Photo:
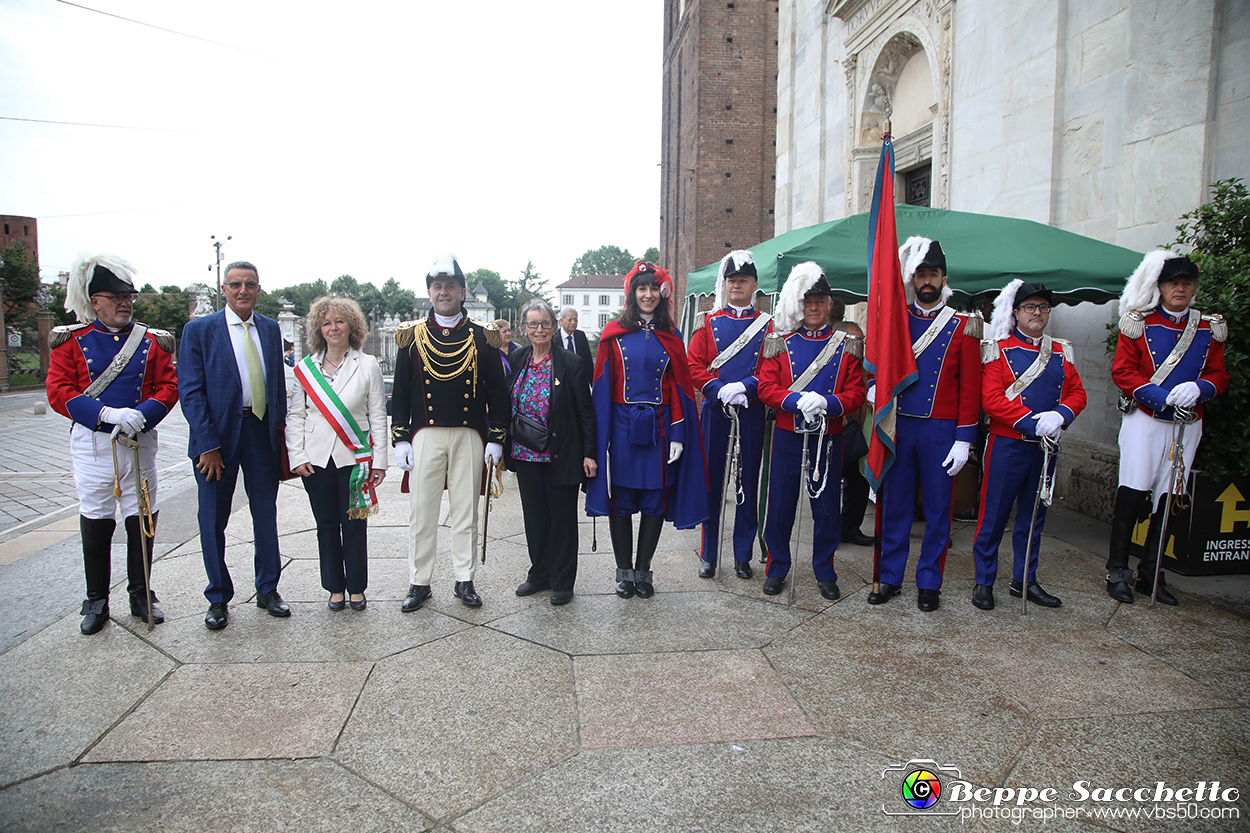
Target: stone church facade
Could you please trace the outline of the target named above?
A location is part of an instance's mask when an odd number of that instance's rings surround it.
[[[1250,0],[779,0],[775,234],[868,210],[885,113],[890,108],[897,164],[896,194],[907,202],[1035,220],[1140,251],[1173,241],[1179,217],[1206,201],[1209,183],[1233,176],[1250,178]],[[1060,492],[1098,516],[1114,489],[1118,420],[1104,341],[1117,304],[1059,307],[1052,316],[1051,332],[1073,340],[1091,402],[1067,434]],[[958,283],[958,263],[950,263],[951,281]]]

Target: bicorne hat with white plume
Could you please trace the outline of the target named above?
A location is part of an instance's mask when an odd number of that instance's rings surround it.
[[[795,265],[780,292],[774,315],[774,332],[784,335],[797,331],[803,323],[803,302],[806,296],[812,294],[824,294],[832,296],[832,290],[821,267],[814,260]]]
[[[115,255],[101,254],[90,256],[83,254],[76,261],[71,268],[66,291],[65,308],[75,314],[79,322],[91,322],[97,317],[91,302],[91,296],[99,292],[136,293],[134,283],[137,272],[129,262]]]
[[[758,281],[758,273],[753,258],[752,252],[748,250],[734,250],[728,254],[721,260],[715,288],[715,299],[713,310],[725,309],[727,305],[727,296],[725,286],[725,282],[728,277],[739,274],[746,275]]]
[[[946,258],[938,241],[918,236],[912,236],[899,249],[900,264],[902,271],[902,278],[908,303],[914,302],[915,296],[913,280],[916,271],[923,266],[939,268],[945,276],[947,272]],[[953,293],[948,283],[942,288],[941,298],[944,302],[950,298]]]
[[[993,310],[987,337],[990,341],[998,341],[1008,337],[1016,325],[1015,310],[1028,298],[1038,296],[1044,298],[1049,306],[1053,300],[1053,292],[1042,283],[1032,284],[1019,279],[1014,279],[998,294],[993,303]]]
[[[461,286],[467,288],[466,278],[453,252],[441,252],[436,258],[434,263],[427,274],[426,279],[428,288],[436,277],[451,277],[457,280]]]

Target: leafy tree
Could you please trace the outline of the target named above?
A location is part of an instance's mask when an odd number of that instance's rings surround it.
[[[526,266],[517,280],[513,282],[513,290],[517,307],[521,307],[532,298],[538,297],[550,304],[548,280],[534,270],[532,261],[528,261]]]
[[[489,300],[501,314],[506,310],[511,310],[519,307],[515,290],[506,283],[498,272],[483,268],[479,268],[467,274],[466,279],[470,291],[480,282],[486,286]]]
[[[414,292],[409,289],[402,288],[396,279],[391,277],[382,286],[380,292],[380,304],[381,310],[384,314],[397,316],[405,320],[412,318],[418,305],[418,300]]]
[[[38,265],[22,241],[13,241],[0,252],[4,264],[0,268],[0,290],[3,294],[5,321],[7,328],[29,330],[33,328],[41,288]]]
[[[604,245],[597,249],[589,250],[574,261],[570,273],[570,277],[574,277],[586,275],[626,275],[632,268],[636,258],[626,249],[610,245]]]
[[[174,285],[163,286],[158,292],[152,289],[151,284],[143,286],[143,293],[152,295],[147,299],[136,302],[134,309],[134,318],[152,327],[173,332],[176,338],[180,338],[183,326],[188,322],[190,308],[195,299],[195,294]]]
[[[660,257],[660,253],[658,247],[651,246],[645,251],[642,258],[645,261],[658,264]]]
[[[1175,246],[1192,246],[1190,257],[1200,269],[1201,280],[1195,306],[1208,314],[1217,313],[1223,316],[1228,326],[1228,337],[1224,344],[1224,360],[1230,375],[1230,383],[1227,391],[1204,405],[1203,435],[1194,467],[1215,476],[1244,472],[1244,461],[1250,457],[1250,436],[1245,427],[1245,415],[1250,408],[1250,235],[1250,192],[1239,178],[1214,182],[1214,196],[1210,202],[1183,216]]]
[[[361,292],[361,287],[358,281],[350,275],[344,274],[333,280],[330,284],[330,292],[335,295],[356,299],[359,299]]]
[[[65,309],[66,288],[59,283],[45,285],[47,292],[47,304],[46,308],[54,314],[54,326],[71,325],[78,322],[75,314]]]

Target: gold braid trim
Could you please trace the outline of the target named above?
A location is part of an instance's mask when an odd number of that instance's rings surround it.
[[[466,327],[464,340],[448,349],[444,349],[431,338],[428,326],[418,326],[413,329],[413,342],[422,363],[422,370],[437,381],[447,381],[461,377],[471,372],[473,390],[477,388],[477,353],[472,327]]]
[[[414,340],[415,330],[425,326],[425,321],[414,320],[402,323],[397,330],[395,336],[396,345],[401,349],[406,349],[412,346]]]

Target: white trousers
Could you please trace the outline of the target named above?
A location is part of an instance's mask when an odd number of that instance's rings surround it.
[[[438,525],[442,493],[446,484],[450,506],[451,550],[456,581],[473,581],[474,557],[477,551],[478,502],[483,469],[484,445],[480,434],[472,428],[426,427],[416,432],[412,439],[414,466],[409,478],[410,496],[410,547],[409,551],[410,585],[430,585],[437,551]]]
[[[1136,490],[1153,492],[1153,501],[1156,509],[1161,507],[1172,484],[1172,461],[1169,457],[1179,425],[1175,426],[1170,422],[1155,419],[1139,410],[1123,416],[1118,441],[1120,450],[1119,473],[1119,484]],[[1202,419],[1185,426],[1183,462],[1186,482],[1202,435]]]
[[[117,446],[117,473],[122,493],[119,499],[113,493],[115,474],[112,442],[108,433],[96,432],[76,422],[71,429],[70,444],[75,486],[80,505],[79,515],[91,519],[114,518],[119,504],[122,518],[138,515],[138,505],[135,482],[133,449]],[[147,478],[152,511],[156,511],[158,478],[156,466],[157,432],[154,430],[138,434],[141,473]]]

